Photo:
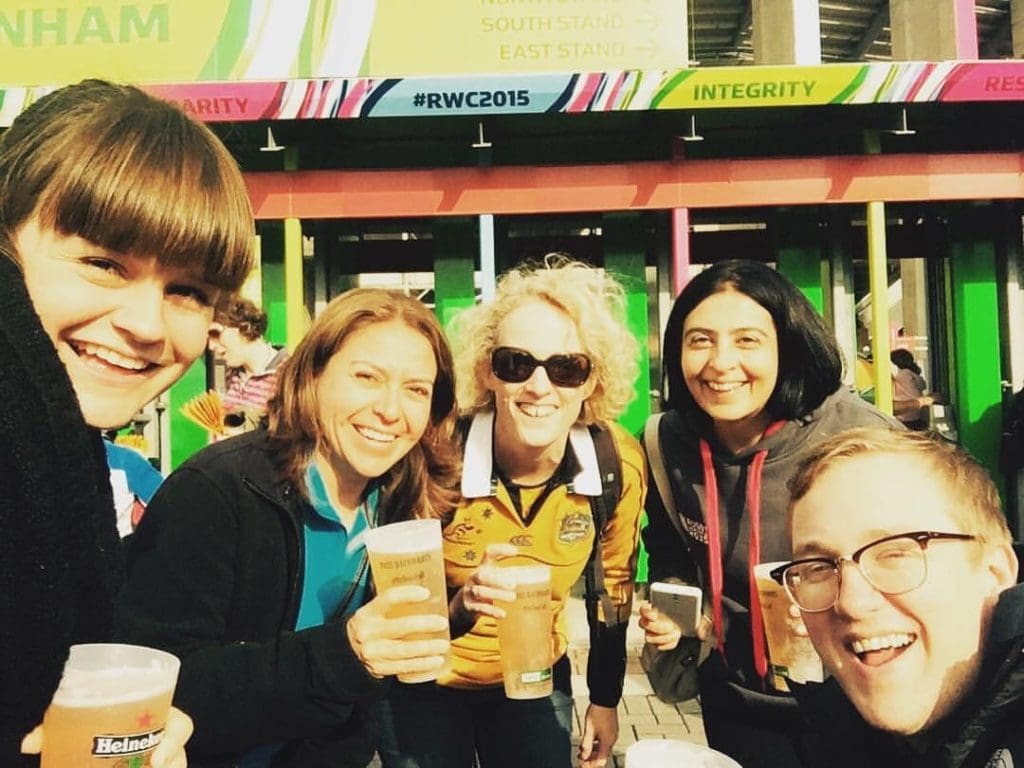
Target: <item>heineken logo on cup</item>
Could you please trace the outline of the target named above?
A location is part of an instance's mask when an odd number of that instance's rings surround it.
[[[122,756],[141,754],[154,749],[162,740],[163,728],[141,733],[121,736],[105,735],[93,736],[92,756],[99,757]]]

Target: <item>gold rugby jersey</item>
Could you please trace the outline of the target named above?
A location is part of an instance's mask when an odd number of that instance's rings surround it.
[[[578,424],[571,431],[565,457],[548,489],[520,488],[522,509],[529,509],[546,489],[547,495],[529,519],[524,521],[493,466],[493,412],[476,414],[466,437],[462,484],[463,500],[443,533],[448,587],[457,590],[480,564],[486,545],[504,541],[519,547],[519,555],[501,561],[503,565],[547,564],[552,567],[552,606],[555,617],[552,639],[555,661],[565,654],[568,642],[563,610],[567,596],[586,566],[595,534],[589,497],[600,495],[602,488],[593,441],[586,427]],[[630,618],[641,514],[646,491],[646,471],[641,445],[618,424],[609,426],[619,454],[622,489],[620,500],[607,525],[601,546],[606,588],[622,622]],[[467,634],[453,640],[450,664],[437,683],[459,689],[501,685],[502,679],[495,619],[481,616]]]

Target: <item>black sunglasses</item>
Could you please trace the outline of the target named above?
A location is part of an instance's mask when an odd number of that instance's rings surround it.
[[[591,361],[586,355],[579,353],[553,355],[542,361],[538,360],[525,350],[509,347],[498,347],[491,353],[491,369],[500,380],[510,383],[521,383],[528,380],[538,366],[543,367],[550,381],[557,386],[576,388],[584,384],[589,377],[591,370]]]

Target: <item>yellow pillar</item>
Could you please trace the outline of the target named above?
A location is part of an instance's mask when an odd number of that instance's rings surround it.
[[[871,299],[871,328],[875,407],[891,415],[893,406],[893,397],[890,354],[889,292],[887,262],[885,206],[883,202],[867,202],[866,218],[869,283]],[[880,154],[880,139],[877,131],[866,131],[865,136],[865,150],[867,154]]]
[[[294,350],[308,328],[304,297],[303,257],[301,220],[293,217],[284,219],[284,255],[286,345],[289,350]],[[299,159],[297,148],[289,147],[285,150],[284,161],[284,168],[286,172],[298,171]]]
[[[284,248],[286,319],[286,342],[288,350],[293,350],[301,339],[307,329],[304,293],[301,221],[296,218],[285,218],[284,223]]]

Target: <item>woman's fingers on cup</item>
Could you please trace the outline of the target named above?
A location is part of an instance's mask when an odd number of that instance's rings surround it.
[[[38,725],[29,733],[22,740],[20,749],[22,754],[38,754],[41,752],[43,743],[43,730],[42,725]]]
[[[439,639],[417,640],[376,639],[363,644],[361,660],[370,672],[378,677],[419,673],[435,671],[441,668],[445,662],[445,656],[449,649],[449,641]]]
[[[481,567],[491,566],[503,559],[514,556],[518,553],[518,548],[514,545],[507,543],[491,543],[486,546],[481,563]]]
[[[190,717],[177,708],[172,707],[169,712],[161,742],[154,751],[152,755],[152,768],[184,768],[187,763],[185,746],[193,731],[193,723]]]
[[[347,623],[346,629],[353,651],[370,673],[379,676],[393,674],[380,665],[381,660],[407,659],[418,656],[440,656],[442,660],[449,647],[449,640],[409,641],[403,639],[412,634],[444,632],[448,627],[447,617],[429,613],[415,614],[398,618],[387,618],[388,610],[395,606],[407,603],[420,603],[430,596],[426,588],[414,585],[389,588],[354,613]],[[432,643],[428,646],[420,646],[415,643]]]
[[[383,591],[372,601],[366,605],[374,605],[377,612],[383,615],[390,609],[404,603],[411,603],[422,602],[430,598],[430,592],[427,588],[417,585],[407,585],[396,587],[392,587]]]
[[[463,603],[466,610],[479,615],[485,615],[498,619],[504,618],[506,614],[504,608],[495,604],[495,600],[508,602],[515,599],[515,592],[486,586],[474,581],[470,581],[463,587]]]

